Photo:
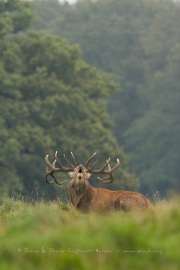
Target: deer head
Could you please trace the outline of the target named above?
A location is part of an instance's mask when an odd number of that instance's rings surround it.
[[[89,164],[92,159],[96,154],[95,152],[90,158],[89,158],[84,167],[82,164],[78,165],[72,152],[71,153],[72,158],[73,160],[73,164],[67,159],[65,155],[64,156],[64,157],[66,161],[69,166],[67,167],[63,166],[59,160],[57,156],[57,150],[55,153],[55,159],[53,163],[51,164],[49,160],[49,156],[47,154],[45,158],[47,164],[50,169],[50,171],[47,167],[46,172],[46,179],[47,183],[51,183],[53,182],[48,180],[48,176],[51,176],[56,184],[61,185],[67,181],[67,180],[60,182],[57,179],[54,175],[54,173],[59,172],[67,172],[72,179],[77,182],[79,181],[81,182],[85,181],[84,182],[88,180],[92,174],[104,174],[109,176],[103,178],[97,177],[100,180],[105,183],[109,183],[113,181],[113,177],[112,172],[120,166],[120,162],[118,158],[117,161],[116,165],[112,168],[111,167],[109,163],[110,163],[110,157],[106,162],[99,170],[95,170],[93,169],[97,161],[94,162],[90,168]],[[56,163],[57,163],[59,167],[56,167]],[[105,168],[108,167],[108,169]]]

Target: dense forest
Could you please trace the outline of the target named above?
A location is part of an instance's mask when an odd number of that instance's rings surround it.
[[[142,191],[158,191],[165,194],[171,189],[180,190],[180,106],[180,26],[180,5],[179,1],[163,0],[159,1],[153,0],[101,0],[93,1],[87,0],[79,1],[74,5],[59,5],[56,0],[43,2],[34,0],[33,4],[37,17],[35,28],[43,31],[65,37],[73,44],[80,44],[85,60],[100,69],[114,75],[120,86],[118,91],[111,96],[108,101],[108,111],[112,120],[115,124],[113,132],[120,146],[129,154],[131,170],[139,177]]]
[[[0,124],[1,128],[0,139],[0,164],[1,172],[0,179],[1,183],[0,190],[1,194],[26,193],[32,195],[31,192],[46,197],[53,198],[61,189],[55,189],[54,185],[48,186],[45,182],[45,154],[50,154],[50,158],[53,162],[55,149],[59,151],[59,158],[63,158],[63,153],[69,154],[73,151],[79,163],[85,163],[86,159],[96,151],[99,164],[104,163],[109,156],[115,164],[117,156],[121,161],[121,169],[116,173],[122,186],[132,188],[138,188],[138,179],[128,171],[128,159],[112,134],[112,125],[107,110],[107,99],[118,88],[112,76],[98,70],[84,61],[79,47],[70,45],[65,39],[56,36],[44,34],[32,29],[33,13],[29,5],[25,2],[14,0],[1,3],[1,10],[0,32],[1,36],[0,47],[0,103],[1,111]]]
[[[0,1],[0,106],[1,110],[0,121],[0,167],[1,171],[0,180],[0,194],[41,192],[53,198],[61,191],[54,186],[46,185],[44,179],[45,168],[44,155],[49,152],[52,161],[54,151],[58,149],[59,157],[64,153],[68,154],[73,151],[79,163],[83,163],[93,153],[97,151],[98,164],[102,164],[110,156],[113,164],[118,156],[121,162],[121,167],[116,174],[116,180],[110,188],[123,188],[136,190],[140,187],[141,191],[149,195],[157,191],[163,194],[172,190],[180,191],[180,157],[180,123],[179,119],[180,111],[180,21],[180,7],[178,3],[167,0],[158,1],[152,0],[100,0],[94,1],[86,0],[80,1],[73,5],[67,3],[61,4],[56,0],[12,1]]]

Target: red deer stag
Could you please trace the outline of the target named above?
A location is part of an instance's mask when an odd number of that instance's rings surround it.
[[[72,152],[71,153],[73,161],[73,164],[66,158],[65,154],[64,157],[68,165],[68,167],[63,166],[59,160],[57,156],[57,150],[55,154],[55,161],[51,164],[48,157],[50,156],[46,155],[45,160],[48,166],[46,172],[46,179],[47,183],[51,183],[54,181],[56,184],[61,185],[67,180],[59,182],[53,173],[60,172],[67,172],[71,178],[70,185],[70,193],[72,204],[78,209],[84,212],[95,211],[106,211],[121,210],[125,211],[148,210],[153,210],[153,207],[149,200],[143,195],[137,192],[127,191],[122,190],[112,191],[107,189],[101,188],[97,188],[91,185],[88,180],[91,176],[91,174],[102,174],[109,175],[103,178],[97,178],[104,183],[110,183],[113,181],[113,177],[112,173],[120,166],[120,162],[118,158],[116,165],[111,169],[110,162],[110,157],[106,162],[101,168],[97,170],[93,169],[97,161],[95,162],[89,168],[89,163],[96,154],[95,153],[89,158],[84,166],[81,164],[77,165],[75,158]],[[48,180],[48,176],[52,177],[53,181]],[[54,166],[58,163],[58,167]],[[51,169],[49,171],[48,167]]]

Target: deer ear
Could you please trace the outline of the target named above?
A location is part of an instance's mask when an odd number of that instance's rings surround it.
[[[88,180],[91,176],[91,173],[86,173],[87,178]]]
[[[74,172],[68,172],[68,173],[71,178],[74,177]]]

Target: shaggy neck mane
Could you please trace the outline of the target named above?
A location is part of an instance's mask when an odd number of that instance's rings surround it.
[[[86,183],[83,182],[78,184],[74,182],[72,182],[72,184],[70,186],[70,190],[71,200],[74,206],[78,209],[84,211],[88,211],[89,205],[89,203],[93,197],[94,192],[94,188],[88,182]]]

